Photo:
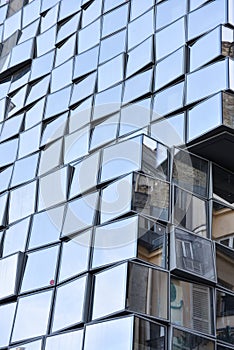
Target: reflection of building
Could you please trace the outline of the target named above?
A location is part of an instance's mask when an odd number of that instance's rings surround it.
[[[130,350],[220,350],[233,349],[234,343],[234,165],[233,161],[234,143],[234,53],[234,0],[27,0],[0,0],[0,330],[0,349],[6,350]]]

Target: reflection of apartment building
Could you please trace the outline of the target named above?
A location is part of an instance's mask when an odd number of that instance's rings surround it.
[[[0,349],[5,350],[222,350],[234,349],[234,171],[234,77],[234,0],[0,0]]]

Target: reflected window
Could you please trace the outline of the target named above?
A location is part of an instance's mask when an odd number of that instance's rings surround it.
[[[234,202],[234,174],[214,164],[213,165],[212,169],[213,181],[213,195],[214,199],[218,200],[227,204],[229,204],[228,203],[232,205]]]
[[[231,294],[226,293],[218,290],[216,293],[216,326],[217,338],[222,341],[230,344],[234,344],[234,325],[233,321],[234,311],[234,296]]]
[[[219,284],[224,287],[232,291],[234,290],[234,277],[232,273],[229,272],[233,270],[234,262],[234,250],[227,247],[221,244],[216,243],[216,264],[218,283]]]

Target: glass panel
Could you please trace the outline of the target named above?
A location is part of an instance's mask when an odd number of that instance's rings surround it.
[[[4,227],[6,224],[7,207],[8,205],[7,200],[8,202],[8,193],[6,193],[0,196],[0,227]]]
[[[38,209],[39,211],[49,207],[60,203],[66,200],[67,198],[67,183],[68,171],[67,167],[65,167],[61,169],[49,174],[49,175],[42,177],[39,181],[39,202]]]
[[[3,251],[3,256],[6,256],[20,251],[24,251],[27,239],[30,220],[30,218],[27,218],[8,228],[5,232],[4,242]]]
[[[172,52],[176,50],[180,47],[185,44],[185,22],[184,18],[182,18],[165,28],[156,33],[156,56],[157,60],[158,60]]]
[[[23,255],[22,253],[18,253],[20,254],[15,254],[5,258],[1,259],[0,260],[0,278],[1,282],[0,293],[0,299],[1,299],[12,296],[16,294],[17,294],[20,280],[20,275],[22,271]]]
[[[62,250],[60,263],[59,278],[59,282],[60,282],[88,270],[89,264],[89,257],[91,245],[92,230],[88,230],[88,231],[80,233],[79,235],[74,236],[70,239],[62,244]]]
[[[123,103],[126,103],[145,95],[151,93],[152,91],[152,69],[151,69],[132,77],[134,78],[127,79],[125,83],[125,87],[123,99]]]
[[[81,0],[76,1],[75,3],[71,2],[69,2],[68,4],[66,0],[62,0],[64,1],[61,1],[59,17],[59,21],[60,21],[73,14],[79,10],[80,10],[81,2]]]
[[[45,148],[41,153],[40,163],[38,172],[40,176],[41,175],[44,174],[49,171],[56,168],[61,165],[62,165],[62,160],[63,152],[62,154],[63,146],[63,138],[60,138],[60,139],[49,145],[45,147]]]
[[[39,250],[35,252],[29,253],[26,256],[26,261],[25,270],[23,275],[21,289],[21,293],[27,291],[49,286],[53,286],[55,283],[56,270],[59,247],[58,245],[44,250]]]
[[[220,61],[187,75],[187,103],[190,103],[222,90],[228,89],[227,72],[227,65],[228,61],[226,60],[224,61]]]
[[[82,350],[83,338],[83,330],[77,330],[79,331],[75,331],[58,335],[50,337],[49,336],[46,340],[45,350],[64,349],[66,348],[70,350]],[[28,350],[27,347],[26,350]]]
[[[18,140],[16,139],[14,139],[0,144],[0,152],[1,156],[0,163],[0,167],[2,167],[14,162],[14,161],[16,157],[18,146]]]
[[[10,223],[27,216],[33,213],[35,209],[35,204],[36,188],[37,182],[35,181],[20,187],[10,192],[10,202],[9,217],[9,221]],[[22,202],[22,198],[24,199]]]
[[[27,66],[23,69],[22,69],[18,72],[17,72],[13,75],[11,84],[10,88],[9,93],[11,93],[21,87],[27,83],[28,83],[29,77],[31,72],[30,68],[30,64],[29,66]]]
[[[70,112],[69,125],[69,133],[71,133],[82,127],[88,123],[90,122],[91,115],[92,109],[92,105],[93,97],[90,97],[79,104],[76,108],[71,110]]]
[[[234,116],[232,112],[232,111],[234,104],[234,96],[231,94],[224,92],[222,94],[222,108],[223,120],[223,124],[234,129]]]
[[[74,16],[69,20],[67,21],[58,28],[57,39],[57,44],[62,41],[69,36],[77,31],[78,25],[80,18],[80,13],[78,13],[78,14]]]
[[[63,218],[64,206],[62,206],[40,213],[33,215],[31,230],[29,244],[29,249],[37,247],[46,244],[58,241],[60,235]]]
[[[94,93],[96,82],[97,73],[95,72],[86,77],[82,80],[76,84],[74,85],[71,98],[70,105],[70,106],[76,103],[77,103],[83,99],[87,98],[89,96]]]
[[[4,25],[3,41],[4,40],[5,40],[11,36],[14,32],[21,28],[21,19],[22,11],[19,11],[13,15],[5,20]]]
[[[71,282],[61,286],[57,288],[56,295],[54,310],[52,331],[54,332],[60,329],[63,329],[81,322],[84,322],[84,308],[87,280],[87,275]],[[66,311],[69,310],[69,312]]]
[[[165,85],[172,82],[174,80],[178,78],[184,74],[185,67],[184,63],[185,57],[185,51],[183,46],[182,48],[173,53],[163,60],[159,62],[156,66],[155,75],[155,89],[157,90],[161,88]]]
[[[48,118],[54,115],[58,114],[67,110],[69,105],[71,90],[71,86],[70,86],[49,95],[47,99],[45,114],[45,118]]]
[[[40,8],[41,2],[40,0],[36,0],[36,1],[31,2],[26,6],[23,7],[23,18],[22,23],[24,28],[25,27],[29,24],[35,20],[39,17],[40,17]]]
[[[42,344],[42,340],[38,340],[33,342],[20,344],[23,348],[22,350],[41,350]],[[18,346],[13,348],[14,347],[8,348],[11,350],[21,350]]]
[[[97,69],[98,60],[99,48],[98,46],[94,47],[94,48],[82,53],[75,57],[75,61],[73,79],[76,79],[81,77]]]
[[[50,76],[48,76],[43,79],[42,79],[38,82],[30,86],[30,89],[28,94],[27,99],[25,104],[29,104],[33,102],[46,95],[48,91],[50,80]]]
[[[20,134],[19,143],[19,147],[18,158],[21,158],[34,152],[38,150],[39,150],[39,146],[41,134],[41,125],[38,125]]]
[[[189,141],[193,139],[202,135],[218,126],[222,123],[222,112],[221,108],[222,100],[221,101],[222,95],[219,93],[199,104],[194,107],[188,111],[188,139]]]
[[[188,349],[192,346],[192,350],[200,350],[198,349],[207,350],[215,350],[215,343],[211,340],[194,334],[173,328],[172,349],[172,350],[176,350],[179,349],[184,350]]]
[[[133,21],[129,23],[128,28],[128,49],[129,49],[135,46],[140,43],[148,37],[152,35],[154,32],[154,13],[153,9],[152,9],[140,17]]]
[[[175,149],[174,159],[173,164],[173,182],[184,189],[185,189],[199,195],[206,197],[208,196],[208,181],[209,177],[208,168],[209,163],[205,160],[185,151],[179,149]]]
[[[175,187],[174,190],[174,222],[176,225],[180,225],[185,228],[199,235],[206,237],[208,236],[208,222],[207,203],[203,200],[199,198],[194,196],[188,192],[184,191],[179,188]]]
[[[126,31],[127,30],[123,30],[101,41],[100,46],[100,50],[99,63],[101,63],[125,51]]]
[[[113,314],[113,313],[122,311],[125,309],[125,305],[127,282],[127,269],[128,265],[125,263],[113,268],[108,269],[102,272],[95,275],[95,281],[94,294],[92,314],[92,319],[94,319]],[[105,303],[103,303],[103,298],[105,299]]]
[[[47,30],[49,28],[54,24],[57,22],[58,16],[59,7],[59,3],[55,6],[54,6],[42,16],[41,17],[41,32],[43,32]]]
[[[98,193],[92,193],[76,200],[74,200],[68,203],[67,210],[63,227],[62,236],[68,236],[88,227],[93,225],[94,221],[98,197]]]
[[[64,135],[66,126],[67,118],[68,113],[65,113],[55,119],[51,120],[50,120],[44,125],[41,140],[40,146],[43,146],[50,142],[55,140],[63,136]]]
[[[213,322],[212,301],[212,297],[211,288],[197,284],[181,281],[171,278],[171,319],[174,324],[195,330],[204,333],[209,334],[213,334]]]
[[[57,91],[65,86],[70,84],[72,82],[73,64],[73,59],[70,60],[56,68],[52,71],[51,78],[51,84],[50,89],[51,87],[51,92]]]
[[[213,247],[211,242],[203,238],[196,235],[193,235],[184,231],[176,229],[174,240],[171,245],[175,247],[170,250],[173,255],[171,259],[171,268],[174,263],[175,258],[175,268],[182,269],[192,273],[196,276],[198,275],[205,278],[215,281],[215,275],[214,256]]]
[[[184,113],[183,113],[164,119],[155,123],[151,124],[151,135],[154,139],[155,138],[163,143],[168,146],[171,147],[175,145],[183,145],[185,141],[184,139],[185,127],[185,118]]]
[[[7,110],[8,114],[8,118],[9,117],[13,115],[14,115],[24,107],[24,102],[26,97],[27,89],[27,85],[23,87],[20,90],[15,93],[14,94],[11,98],[11,102],[9,112]]]
[[[89,2],[89,6],[84,8],[82,15],[82,27],[83,27],[94,21],[95,19],[101,15],[102,9],[102,0],[96,0],[92,2],[91,1],[91,5]]]
[[[140,169],[141,165],[141,153],[142,145],[141,147],[142,137],[140,136],[117,144],[104,149],[103,153],[101,175],[100,181],[103,182],[115,178],[132,171]]]
[[[10,62],[10,67],[16,66],[16,65],[21,63],[32,58],[33,51],[34,45],[34,40],[32,39],[27,40],[29,41],[25,41],[25,42],[14,47],[12,50]]]
[[[25,114],[25,129],[31,128],[33,126],[40,122],[41,122],[42,118],[43,118],[43,114],[45,102],[45,98],[43,98],[31,107]]]
[[[6,346],[9,344],[14,317],[15,313],[16,303],[12,303],[8,304],[5,304],[0,306],[0,345],[1,347]]]
[[[124,55],[120,55],[112,59],[106,63],[98,67],[98,91],[104,90],[113,85],[119,82],[123,79],[124,71]]]
[[[0,172],[0,192],[2,192],[6,190],[6,188],[7,190],[10,182],[10,181],[13,169],[13,166],[11,166],[5,169]]]
[[[118,319],[106,321],[101,323],[96,323],[86,326],[84,348],[84,350],[108,349],[117,350],[121,349],[122,350],[127,350],[132,349],[133,342],[132,338],[133,334],[133,317],[126,317]],[[113,339],[117,340],[119,341],[113,341]]]
[[[233,187],[234,181],[234,174],[214,164],[213,164],[212,168],[213,180],[213,197],[218,200],[224,202],[231,204],[233,204],[234,202],[234,185]]]
[[[31,156],[20,160],[15,162],[15,163],[11,184],[11,186],[15,186],[23,183],[28,181],[32,179],[36,176],[37,167],[39,154],[35,154]]]
[[[78,53],[80,53],[98,44],[100,39],[100,34],[101,30],[100,19],[96,20],[96,21],[82,29],[78,32]]]
[[[232,291],[234,290],[234,277],[232,273],[229,272],[233,270],[234,264],[234,250],[227,247],[221,244],[216,243],[216,264],[218,283],[219,284],[224,287]]]
[[[94,149],[98,147],[115,139],[117,134],[118,125],[119,119],[119,113],[118,113],[113,116],[108,118],[108,119],[94,127],[92,132],[90,145],[90,149]]]
[[[157,13],[156,18],[156,29],[158,29],[167,25],[171,23],[178,18],[186,14],[187,8],[187,2],[188,1],[184,0],[174,3],[173,0],[168,0],[157,6],[156,13]]]
[[[25,115],[21,114],[9,119],[8,119],[4,122],[2,126],[2,130],[0,132],[0,142],[1,142],[16,135],[21,131],[22,127],[23,117]]]
[[[51,72],[53,66],[54,58],[54,51],[52,51],[40,57],[33,60],[32,64],[32,68],[31,73],[30,80],[35,80],[33,79],[41,78],[42,76],[47,74]]]
[[[55,47],[55,43],[57,30],[56,31],[57,27],[56,25],[41,34],[37,36],[36,40],[37,50],[37,57],[42,55],[48,52]]]
[[[115,32],[120,29],[126,26],[127,25],[128,15],[128,4],[125,4],[117,9],[103,16],[103,20],[102,37],[103,37]]]
[[[156,94],[154,102],[154,119],[158,119],[166,114],[170,113],[179,108],[183,107],[184,87],[184,82],[180,83],[166,89],[161,92]]]
[[[22,29],[22,33],[19,39],[18,44],[19,44],[31,38],[37,37],[36,36],[38,31],[39,23],[39,17],[37,20],[26,27]],[[36,1],[33,2],[36,3]]]
[[[142,14],[143,13],[149,8],[153,5],[154,5],[154,0],[149,0],[145,3],[142,2],[137,0],[132,0],[131,3],[131,19],[135,18]]]
[[[234,344],[233,328],[234,326],[233,322],[234,310],[234,296],[230,294],[220,291],[217,290],[216,295],[216,327],[217,337],[218,339],[227,343]]]
[[[220,241],[220,243],[224,244],[229,247],[234,249],[232,237],[233,235],[233,219],[234,209],[230,206],[213,201],[212,222],[212,238]]]
[[[66,136],[64,140],[64,162],[67,163],[77,160],[82,157],[88,154],[89,138],[89,127],[85,127],[85,128],[79,130],[73,133]]]
[[[63,43],[62,42],[61,46],[58,46],[56,50],[55,67],[56,67],[63,63],[67,60],[73,57],[75,53],[76,43],[76,34],[73,35]]]
[[[12,337],[12,341],[17,341],[22,340],[26,338],[30,338],[39,336],[44,334],[47,332],[48,320],[50,312],[50,308],[52,296],[52,291],[48,291],[41,293],[19,298],[18,303],[15,321],[13,331]],[[34,322],[32,322],[32,317],[34,317]]]
[[[83,193],[89,189],[94,188],[97,184],[97,180],[99,169],[99,152],[96,153],[84,159],[73,167],[74,171],[72,180],[70,188],[70,193],[69,198],[71,198],[82,193]]]

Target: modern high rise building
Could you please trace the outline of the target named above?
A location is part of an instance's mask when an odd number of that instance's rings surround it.
[[[234,349],[234,67],[234,0],[0,0],[0,295],[0,350],[219,350]]]

